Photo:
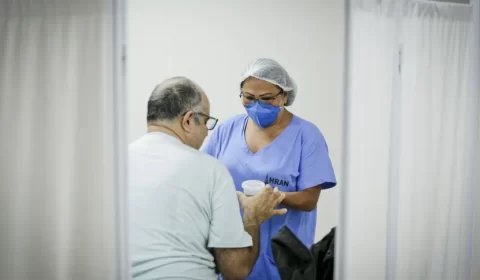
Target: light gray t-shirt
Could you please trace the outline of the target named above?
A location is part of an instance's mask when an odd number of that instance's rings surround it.
[[[183,144],[178,139],[163,133],[150,133],[129,145],[129,175],[130,241],[133,279],[192,279],[205,280],[216,279],[214,259],[210,248],[240,248],[252,246],[251,236],[244,231],[239,205],[233,181],[227,169],[217,160]]]

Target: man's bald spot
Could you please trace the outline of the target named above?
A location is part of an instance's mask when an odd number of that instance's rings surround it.
[[[199,92],[204,94],[203,90],[197,83],[190,79],[185,77],[179,76],[176,77],[168,78],[157,85],[153,91],[150,97],[150,99],[155,98],[171,89],[179,86],[180,85],[190,86],[190,87],[194,88]]]
[[[179,117],[183,114],[189,111],[203,111],[204,107],[203,103],[205,96],[203,89],[195,82],[185,77],[173,77],[163,81],[155,87],[151,94],[148,104],[147,121],[150,123],[160,121],[171,121]]]

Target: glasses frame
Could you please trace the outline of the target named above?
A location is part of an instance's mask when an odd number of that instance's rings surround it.
[[[242,91],[239,95],[239,97],[243,99],[243,101],[248,102],[246,103],[259,102],[263,102],[268,103],[272,102],[280,95],[285,93],[286,92],[282,90],[278,93],[273,95],[274,96],[263,97],[264,98],[269,98],[269,100],[262,100],[262,97],[256,98],[253,96],[245,96],[245,95]]]
[[[205,125],[207,128],[207,130],[213,130],[216,126],[218,122],[218,119],[204,113],[195,111],[188,111],[181,115],[184,116],[189,112],[191,112],[195,115],[199,115],[205,117]],[[209,120],[213,120],[214,121],[212,126],[210,128],[207,124]]]

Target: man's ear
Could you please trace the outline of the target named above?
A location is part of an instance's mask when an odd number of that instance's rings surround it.
[[[188,111],[183,117],[181,121],[181,124],[184,130],[189,131],[190,131],[190,127],[192,123],[193,119],[193,114],[195,114],[191,111]]]

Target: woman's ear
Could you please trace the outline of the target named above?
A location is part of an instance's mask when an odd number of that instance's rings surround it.
[[[288,94],[288,93],[285,92],[284,94],[285,100],[284,104],[283,104],[285,107],[288,102],[289,95]]]

